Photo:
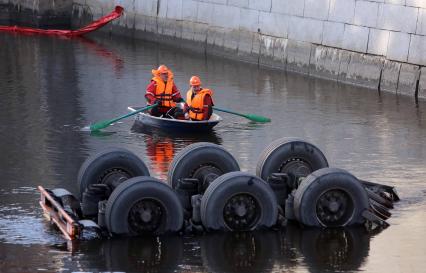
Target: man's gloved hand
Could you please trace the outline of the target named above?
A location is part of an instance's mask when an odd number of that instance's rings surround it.
[[[159,99],[155,99],[153,103],[153,104],[157,104],[158,106],[161,105],[161,100]]]
[[[189,111],[189,107],[187,103],[185,101],[183,109],[184,113],[187,113]]]

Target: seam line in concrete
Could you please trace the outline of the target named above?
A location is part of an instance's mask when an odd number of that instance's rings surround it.
[[[157,0],[157,9],[156,14],[158,18],[160,6],[160,0]]]
[[[402,66],[403,65],[400,65],[398,73],[398,78],[396,88],[396,94],[398,94],[399,85],[400,81],[400,77]]]
[[[412,40],[412,35],[414,34],[410,34],[409,38],[409,42],[407,56],[407,64],[409,59],[410,53],[411,44]]]
[[[366,52],[368,55],[368,51],[369,47],[368,49],[369,43],[369,41],[371,32],[371,28],[368,28],[369,30],[367,38]]]
[[[417,12],[416,25],[415,32],[413,33],[417,33],[417,29],[420,15],[420,10],[418,7]]]
[[[416,105],[418,102],[418,97],[419,89],[419,85],[421,74],[421,68],[419,68],[418,79],[417,77],[415,92],[415,96],[414,94]]]

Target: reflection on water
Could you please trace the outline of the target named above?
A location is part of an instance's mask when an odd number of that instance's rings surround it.
[[[278,232],[270,231],[264,232],[242,233],[210,234],[200,237],[184,237],[178,236],[168,237],[114,238],[116,239],[82,242],[78,242],[71,247],[76,258],[74,265],[66,265],[70,270],[77,270],[95,268],[100,271],[151,272],[175,272],[191,268],[191,272],[261,272],[286,271],[295,272],[300,263],[305,264],[309,271],[356,271],[361,267],[369,253],[369,248],[371,235],[362,228],[323,230],[303,230],[298,227],[292,225]]]
[[[188,145],[198,142],[210,142],[218,144],[221,144],[222,140],[214,131],[195,134],[184,132],[168,132],[167,129],[161,129],[143,126],[142,126],[135,122],[130,130],[134,133],[142,134],[145,143],[146,151],[146,156],[150,159],[151,165],[150,172],[160,179],[166,180],[167,176],[168,168],[177,151]]]
[[[273,267],[276,258],[278,258],[277,253],[279,246],[278,234],[270,232],[264,233],[240,233],[218,234],[209,234],[202,238],[200,243],[201,255],[204,265],[212,272],[270,272]]]
[[[79,257],[72,266],[74,270],[93,268],[93,261],[96,260],[94,268],[101,271],[138,272],[171,272],[175,271],[182,261],[183,255],[184,243],[182,237],[142,237],[140,238],[116,238],[108,240],[104,240],[83,242],[76,242],[72,250],[75,256]]]
[[[74,38],[72,38],[78,40],[88,48],[88,49],[104,59],[109,60],[111,63],[117,76],[120,76],[122,72],[124,66],[124,62],[119,55],[104,46],[89,38],[85,36],[79,36]]]
[[[0,199],[0,272],[26,272],[117,271],[240,272],[319,272],[326,271],[409,272],[422,271],[426,266],[426,217],[424,213],[426,206],[426,161],[426,101],[419,101],[418,105],[411,99],[288,73],[261,69],[255,66],[176,50],[161,45],[110,36],[90,36],[90,40],[57,38],[0,33],[0,172],[1,176]],[[107,147],[127,148],[142,158],[149,167],[153,176],[165,179],[171,158],[187,145],[200,141],[206,141],[220,144],[234,155],[243,171],[254,172],[258,156],[269,143],[281,137],[297,137],[313,142],[324,152],[331,166],[347,169],[360,178],[396,186],[402,199],[396,206],[389,221],[391,226],[373,238],[359,230],[304,231],[290,227],[280,232],[245,234],[214,234],[203,237],[146,239],[124,239],[83,242],[70,253],[64,240],[43,220],[35,187],[40,184],[48,188],[63,187],[77,194],[77,171],[87,156]],[[178,135],[165,131],[132,129],[133,118],[124,119],[101,132],[91,133],[80,130],[89,124],[125,114],[129,105],[144,104],[144,90],[151,78],[151,69],[164,62],[174,70],[176,84],[182,91],[186,90],[190,76],[196,73],[203,79],[205,86],[214,90],[215,103],[218,107],[270,117],[273,122],[264,124],[253,123],[241,117],[221,113],[223,120],[209,135]]]

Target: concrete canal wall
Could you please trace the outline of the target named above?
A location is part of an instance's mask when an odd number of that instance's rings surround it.
[[[7,22],[10,24],[22,24],[36,26],[68,26],[70,25],[73,2],[72,0],[0,0],[0,22]]]
[[[124,16],[107,27],[107,31],[182,47],[259,64],[285,70],[289,70],[343,82],[415,97],[426,98],[426,0],[0,0],[0,4],[4,3],[36,10],[53,10],[57,11],[69,9],[69,5],[73,3],[73,22],[77,25],[82,25],[111,11],[115,5],[122,5],[126,11]]]
[[[109,11],[117,4],[122,5],[126,10],[126,15],[117,22],[110,30],[123,33],[123,28],[132,36],[174,44],[184,47],[282,69],[295,71],[311,75],[415,97],[426,98],[426,17],[426,0],[231,0],[145,0],[141,1],[127,0],[118,1],[108,0],[75,0],[74,11],[78,18],[88,13],[95,18]]]

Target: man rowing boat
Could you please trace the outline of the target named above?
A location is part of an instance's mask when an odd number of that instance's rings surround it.
[[[147,87],[145,97],[148,101],[148,105],[158,104],[158,106],[150,110],[150,114],[154,116],[161,116],[167,114],[174,116],[175,112],[176,103],[180,102],[184,102],[179,91],[174,82],[174,77],[172,71],[164,65],[160,65],[157,70],[152,70],[153,77],[150,83]]]

